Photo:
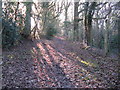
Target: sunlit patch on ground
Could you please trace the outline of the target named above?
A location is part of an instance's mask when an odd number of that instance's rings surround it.
[[[55,36],[57,39],[66,40],[66,38],[65,37],[61,37]]]

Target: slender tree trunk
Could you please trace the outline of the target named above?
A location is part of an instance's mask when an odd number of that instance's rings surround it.
[[[88,41],[88,19],[87,21],[88,15],[87,16],[88,10],[88,8],[89,2],[86,2],[85,7],[84,6],[85,12],[84,23],[85,35],[85,43],[89,42]]]
[[[47,21],[47,12],[45,10],[43,18],[43,29],[42,30],[45,35],[47,31],[46,32],[46,27],[47,23],[46,25]]]
[[[25,23],[25,27],[23,33],[26,38],[28,38],[30,36],[31,30],[31,9],[32,11],[31,4],[32,6],[31,2],[27,2],[25,3],[26,5],[26,14]]]
[[[43,12],[42,17],[43,17],[42,20],[43,24],[42,33],[44,35],[46,35],[47,31],[46,29],[47,27],[47,22],[48,24],[47,19],[48,15],[47,17],[48,13],[47,15],[48,11],[48,8],[49,2],[43,2],[42,5]]]
[[[91,12],[88,16],[88,24],[87,28],[88,26],[87,38],[87,44],[90,45],[91,45],[91,35],[92,23],[92,17]]]
[[[0,1],[0,62],[2,62],[2,1]],[[1,73],[0,72],[0,77],[2,77],[2,64],[0,67],[0,71]],[[0,78],[0,89],[2,89],[2,78]]]
[[[108,24],[108,20],[105,21],[106,25],[104,37],[104,45],[105,55],[109,54],[108,53],[108,26],[109,28]]]
[[[118,46],[119,58],[120,56],[120,17],[119,15],[117,22],[118,26],[117,24],[118,30]]]
[[[0,45],[3,45],[1,44],[2,40],[2,1],[0,1]]]
[[[79,34],[78,27],[78,16],[79,18],[78,9],[79,3],[78,2],[74,2],[74,40],[78,40],[79,39],[79,35],[78,37]]]
[[[68,17],[67,18],[68,8],[67,6],[65,9],[65,21],[67,21]],[[65,34],[68,38],[68,32],[67,27],[67,23],[65,23]]]
[[[99,27],[98,18],[96,21],[96,25],[97,29],[96,27],[97,31],[97,34],[96,37],[98,34],[98,38],[96,40],[96,45],[99,49],[100,48],[99,43],[100,45],[100,32]],[[99,17],[98,12],[97,10],[97,15],[95,16]]]

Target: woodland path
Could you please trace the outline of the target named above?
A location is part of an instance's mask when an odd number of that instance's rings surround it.
[[[15,47],[10,50],[7,50],[3,51],[3,87],[28,88],[79,88],[98,88],[96,87],[103,88],[107,88],[111,87],[113,88],[117,87],[118,81],[118,58],[104,57],[91,52],[90,50],[85,50],[82,45],[82,44],[78,43],[74,43],[69,41],[64,40],[64,38],[56,37],[51,40],[47,40],[43,39],[41,40],[27,41],[26,40],[21,43],[19,47]]]

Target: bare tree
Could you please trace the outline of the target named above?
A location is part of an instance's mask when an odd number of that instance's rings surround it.
[[[32,7],[31,9],[32,5],[32,2],[25,2],[26,10],[25,24],[24,31],[23,29],[23,34],[22,35],[26,38],[28,38],[30,36],[31,30],[31,15]]]
[[[85,38],[88,46],[89,44],[90,46],[91,40],[91,34],[92,24],[92,20],[94,13],[96,5],[96,2],[91,2],[93,3],[86,2],[84,9],[85,7],[85,17],[84,21],[85,29]]]
[[[78,36],[78,32],[79,34],[78,29],[78,24],[79,20],[78,22],[79,15],[78,10],[79,2],[74,2],[74,40],[78,40],[79,39]]]
[[[65,34],[67,38],[68,36],[68,24],[67,26],[68,20],[68,10],[71,4],[72,3],[67,1],[69,0],[64,1],[64,2],[63,6],[64,4],[65,15],[65,19],[64,23],[65,29]]]

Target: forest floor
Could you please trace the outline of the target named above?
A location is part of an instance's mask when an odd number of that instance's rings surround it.
[[[3,77],[2,86],[5,87],[26,88],[99,88],[114,88],[118,87],[119,83],[118,82],[118,66],[119,68],[118,61],[118,57],[113,56],[105,57],[94,52],[94,54],[92,50],[93,49],[85,49],[82,44],[81,44],[77,42],[73,42],[64,40],[64,38],[56,37],[51,40],[48,40],[44,39],[31,41],[29,40],[24,40],[20,45],[15,47],[10,50],[3,50],[3,64],[2,62],[3,67],[2,71],[3,73]]]

